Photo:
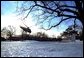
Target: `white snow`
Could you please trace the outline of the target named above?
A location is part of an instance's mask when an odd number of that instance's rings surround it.
[[[47,41],[49,42],[43,41],[44,42],[37,41],[33,41],[30,40],[26,41],[10,41],[12,42],[8,41],[10,42],[6,41],[1,42],[1,57],[83,57],[83,41],[76,40],[75,42],[70,42],[72,41],[66,42],[55,42]]]

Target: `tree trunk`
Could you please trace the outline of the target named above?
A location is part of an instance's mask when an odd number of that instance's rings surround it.
[[[83,31],[84,27],[82,30],[82,34],[80,38],[80,40],[83,40]],[[84,19],[80,20],[83,26],[83,20]]]

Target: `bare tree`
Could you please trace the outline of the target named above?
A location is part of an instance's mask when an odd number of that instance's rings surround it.
[[[84,8],[83,9],[84,5],[84,1],[30,1],[26,2],[28,1],[23,1],[22,5],[21,6],[20,8],[18,5],[17,10],[19,13],[19,14],[23,14],[24,13],[25,14],[23,18],[24,19],[26,19],[27,18],[29,14],[33,14],[34,17],[37,17],[37,24],[42,24],[41,28],[46,29],[44,30],[49,30],[54,27],[58,26],[63,22],[67,20],[71,20],[74,19],[74,24],[76,19],[77,19],[81,21],[83,26],[84,14],[84,10],[83,12]],[[48,27],[47,25],[48,28],[44,28],[44,24],[45,24],[48,23]],[[53,19],[55,23],[53,25]]]
[[[15,35],[16,30],[15,27],[9,25],[8,27],[4,27],[1,31],[2,36],[7,35],[5,36],[13,37],[11,36]]]
[[[8,28],[4,27],[1,29],[1,37],[7,38],[5,37],[7,30],[7,29]]]
[[[68,36],[68,37],[72,37],[74,33],[74,36],[76,40],[76,37],[79,37],[79,35],[82,35],[80,34],[82,31],[83,28],[81,26],[75,25],[76,26],[72,25],[68,27],[61,35],[61,36],[64,36],[67,37]],[[79,38],[80,40],[83,40],[83,38]],[[74,27],[76,28],[74,29]],[[70,38],[68,38],[69,40]],[[81,36],[80,36],[81,37]]]
[[[37,32],[37,37],[43,37],[47,38],[49,36],[47,34],[43,32],[44,33],[41,32]]]

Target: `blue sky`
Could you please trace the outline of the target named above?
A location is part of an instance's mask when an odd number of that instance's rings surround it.
[[[16,5],[14,1],[10,2],[11,1],[1,1],[1,15],[6,15],[12,13],[14,13],[16,9],[16,7],[15,9]]]
[[[19,29],[19,25],[22,24],[21,21],[17,21],[17,17],[14,17],[16,13],[15,12],[16,11],[16,7],[17,6],[15,1],[1,1],[1,26],[4,27],[8,24],[8,25],[15,25],[16,26],[17,25],[18,28],[17,29]],[[50,31],[47,31],[47,33],[49,34],[50,32],[53,33],[51,35],[53,35],[53,34],[59,34],[64,31],[69,25],[73,24],[73,23],[71,19],[70,21],[66,22],[62,22],[61,25],[59,25],[59,27],[52,28]],[[36,23],[32,20],[32,18],[30,14],[30,17],[29,18],[30,18],[30,20],[28,19],[28,21],[26,21],[27,24],[28,24],[28,26],[29,26],[33,24],[34,25]],[[30,28],[35,31],[35,30],[40,30],[40,29],[38,29],[38,26],[37,27],[35,26],[33,28]],[[54,20],[51,22],[54,23]],[[11,24],[9,24],[10,22]],[[18,26],[17,24],[19,24]],[[46,26],[47,24],[45,25]],[[9,22],[9,21],[11,21]],[[30,23],[30,22],[32,22]],[[80,22],[79,23],[80,24]],[[12,23],[14,23],[12,24]],[[33,18],[34,18],[34,17]],[[8,19],[7,19],[8,18]],[[27,19],[26,20],[27,20]],[[25,23],[25,22],[24,22]],[[17,23],[17,24],[16,24]],[[16,25],[15,25],[16,24]],[[35,29],[34,29],[35,28]],[[43,31],[43,30],[42,31]]]

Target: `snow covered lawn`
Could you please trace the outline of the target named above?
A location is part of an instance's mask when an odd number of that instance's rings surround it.
[[[1,42],[1,57],[83,57],[83,41],[76,40],[75,42],[70,42],[72,41],[66,42],[54,42],[56,41],[52,42],[48,41],[49,42],[44,41],[40,42],[41,41],[16,41],[6,42],[8,41]]]

